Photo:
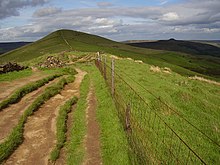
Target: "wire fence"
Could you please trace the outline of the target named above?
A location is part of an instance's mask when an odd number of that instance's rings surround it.
[[[168,111],[170,107],[167,107],[159,98],[155,98],[154,103],[148,104],[119,74],[117,74],[115,70],[114,59],[112,59],[111,66],[107,65],[106,58],[101,57],[98,53],[98,57],[95,61],[96,66],[100,71],[104,78],[111,93],[116,106],[119,118],[125,129],[129,145],[129,156],[132,164],[188,164],[207,164],[207,162],[179,135],[179,132],[175,131],[161,116],[158,112],[162,111]],[[185,121],[187,119],[179,117],[178,119],[180,123]],[[199,132],[203,135],[203,132]]]

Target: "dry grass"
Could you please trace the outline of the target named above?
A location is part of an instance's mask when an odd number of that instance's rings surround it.
[[[135,60],[134,62],[141,64],[143,64],[143,61],[139,60]]]
[[[171,74],[171,72],[172,72],[170,68],[167,67],[161,68],[157,66],[152,66],[154,65],[150,66],[150,71],[153,72],[159,73],[162,72],[167,74]]]
[[[128,60],[133,61],[133,59],[131,58],[125,58]]]
[[[196,75],[193,77],[189,77],[189,79],[193,80],[197,80],[211,84],[214,84],[220,86],[220,83],[212,80],[206,79],[202,77],[196,76]]]
[[[157,66],[152,66],[154,65],[150,66],[150,71],[152,72],[156,72],[157,73],[161,72],[161,68]]]
[[[111,55],[110,58],[112,58],[116,60],[123,59],[119,57],[114,55]]]

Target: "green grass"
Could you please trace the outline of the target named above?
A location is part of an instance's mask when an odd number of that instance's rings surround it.
[[[98,122],[100,126],[100,132],[101,150],[102,160],[103,164],[109,165],[114,164],[126,165],[130,164],[130,162],[128,154],[128,146],[127,141],[123,127],[121,124],[117,115],[117,111],[113,101],[106,85],[98,70],[93,65],[91,66],[86,66],[82,67],[87,71],[93,85],[94,85],[95,89],[95,94],[97,98],[97,108],[96,113]]]
[[[54,74],[56,75],[52,75],[42,79],[35,82],[32,82],[22,87],[17,90],[8,98],[4,100],[0,103],[0,111],[5,108],[9,106],[9,104],[13,104],[18,102],[23,97],[27,94],[35,90],[56,78],[62,76],[61,74]]]
[[[169,124],[193,150],[197,153],[209,164],[217,164],[220,160],[219,155],[220,151],[219,147],[214,144],[199,132],[169,109],[157,99],[158,98],[165,102],[173,109],[204,133],[219,144],[220,144],[220,115],[219,111],[220,103],[219,86],[195,80],[191,80],[174,72],[170,74],[162,73],[158,73],[150,71],[150,66],[146,64],[138,64],[132,61],[126,60],[116,60],[115,62],[116,72],[123,77],[123,79],[135,89],[140,96],[144,98],[148,106],[143,105],[142,103],[139,109],[133,109],[133,117],[146,131],[145,135],[139,135],[144,136],[143,139],[148,139],[148,142],[155,144],[157,139],[152,127],[158,131],[163,135],[164,127],[157,117],[154,121],[154,117],[152,114],[156,113],[163,118],[163,120]],[[117,92],[119,92],[122,98],[129,102],[132,97],[132,104],[137,106],[141,103],[137,96],[133,95],[129,88],[122,82],[118,80],[116,87]],[[166,147],[159,147],[159,152],[155,149],[157,156],[165,156]],[[146,123],[145,119],[149,119],[151,115],[152,120]],[[168,132],[166,135],[168,143],[170,138]],[[156,98],[145,90],[146,89],[154,94]],[[156,147],[148,143],[151,149]],[[187,155],[184,151],[181,155]]]
[[[71,165],[74,164],[80,164],[84,161],[83,160],[85,153],[84,145],[83,143],[86,132],[86,116],[85,111],[87,107],[87,93],[88,95],[90,81],[88,76],[87,74],[84,78],[80,87],[80,97],[77,103],[77,106],[75,110],[74,109],[73,118],[74,120],[73,125],[71,129],[71,140],[67,145],[68,150],[67,157],[67,164]]]
[[[66,101],[64,105],[60,107],[59,114],[57,118],[56,129],[57,129],[56,134],[57,141],[55,146],[50,154],[50,159],[53,163],[54,162],[59,158],[60,151],[62,147],[63,147],[66,140],[66,135],[67,127],[66,122],[68,117],[68,113],[71,111],[72,105],[77,103],[78,98],[74,96],[75,97],[73,97],[67,101]]]
[[[18,71],[10,72],[3,74],[0,75],[0,82],[8,81],[12,81],[18,79],[26,77],[31,76],[33,73],[31,69],[24,69],[26,70]]]
[[[33,112],[37,111],[40,106],[46,102],[44,101],[46,101],[60,92],[66,84],[71,82],[75,79],[74,78],[73,76],[70,76],[65,79],[64,78],[60,80],[57,84],[52,85],[46,88],[46,89],[43,94],[36,98],[34,102],[27,108],[21,117],[18,123],[18,125],[14,127],[10,134],[3,143],[0,144],[0,163],[2,163],[6,158],[10,156],[17,147],[22,143],[23,139],[24,124],[26,123],[28,116],[32,115],[33,113]]]
[[[75,75],[76,73],[75,69],[71,67],[64,67],[64,68],[42,69],[43,70],[43,74],[48,74],[51,75],[35,82],[32,82],[18,89],[10,96],[4,100],[0,103],[0,111],[4,108],[5,108],[10,104],[17,103],[23,97],[27,94],[35,90],[44,85],[50,81],[51,81],[54,79],[63,75],[70,74]],[[12,77],[12,75],[11,75],[8,77]],[[54,74],[52,75],[49,74]]]
[[[163,67],[165,65],[171,68],[176,72],[186,76],[198,74],[203,74],[210,78],[215,78],[216,80],[220,80],[219,69],[220,65],[219,58],[205,57],[200,57],[182,53],[158,50],[154,50],[150,49],[133,47],[128,45],[116,42],[97,36],[79,32],[68,30],[60,30],[50,34],[38,41],[16,50],[5,54],[0,57],[0,63],[11,61],[15,61],[20,62],[26,61],[42,56],[46,54],[57,53],[64,51],[70,51],[95,52],[103,52],[117,55],[123,57],[129,57],[140,60],[144,61],[146,63]],[[71,47],[65,43],[64,38],[71,46]]]

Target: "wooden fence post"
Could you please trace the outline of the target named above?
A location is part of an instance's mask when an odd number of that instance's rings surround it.
[[[126,131],[131,131],[130,117],[131,106],[130,103],[129,103],[126,108],[126,112],[125,116],[126,114],[125,119],[125,123],[126,121],[125,125]]]
[[[101,53],[97,52],[97,56],[98,64],[100,61],[100,54]]]
[[[112,67],[111,65],[112,73],[112,78],[111,87],[112,97],[114,94],[114,89],[115,91],[114,82],[114,59],[112,57],[112,63],[111,61]]]

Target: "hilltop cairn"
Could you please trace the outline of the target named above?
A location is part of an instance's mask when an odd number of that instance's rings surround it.
[[[45,68],[49,68],[62,67],[66,64],[65,63],[61,61],[58,57],[50,56],[48,56],[46,60],[42,63],[37,64],[40,66],[38,67]]]
[[[19,65],[20,64],[8,62],[7,64],[3,65],[0,66],[0,74],[1,74],[14,71],[19,71],[27,68],[27,67]]]

